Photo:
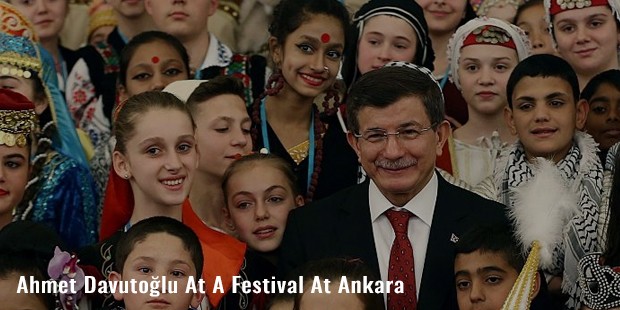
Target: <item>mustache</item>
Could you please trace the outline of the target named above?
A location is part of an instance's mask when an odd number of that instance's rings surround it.
[[[413,158],[400,158],[396,160],[379,159],[374,162],[375,166],[386,169],[395,170],[407,168],[413,166],[417,164],[417,160]]]

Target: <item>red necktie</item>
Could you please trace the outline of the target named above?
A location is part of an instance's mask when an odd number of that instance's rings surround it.
[[[387,310],[401,310],[403,309],[415,310],[417,306],[416,288],[413,251],[410,240],[407,235],[409,218],[414,215],[407,211],[386,210],[385,214],[389,220],[395,233],[395,238],[391,248],[388,272],[388,281],[403,281],[404,287],[404,292],[399,294],[392,291],[387,295]]]

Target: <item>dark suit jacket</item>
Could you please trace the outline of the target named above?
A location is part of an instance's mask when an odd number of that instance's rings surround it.
[[[341,191],[327,198],[294,210],[290,213],[281,248],[281,257],[279,261],[279,274],[284,275],[307,261],[330,257],[339,257],[360,258],[379,276],[379,269],[373,235],[368,198],[369,183],[366,182]],[[438,194],[428,243],[423,276],[419,289],[418,310],[458,309],[454,280],[454,244],[451,240],[452,234],[458,236],[475,225],[496,223],[510,229],[504,206],[450,184],[438,175]]]

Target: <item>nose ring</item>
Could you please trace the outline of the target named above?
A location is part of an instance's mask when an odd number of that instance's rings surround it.
[[[329,67],[325,66],[323,67],[325,68],[323,68],[325,72],[329,72]]]

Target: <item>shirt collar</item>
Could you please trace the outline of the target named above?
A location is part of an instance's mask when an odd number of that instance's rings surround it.
[[[419,218],[430,227],[432,222],[437,195],[438,187],[438,179],[435,172],[422,190],[401,208],[395,207],[391,204],[387,198],[382,194],[373,180],[370,180],[369,189],[369,201],[371,216],[373,222],[379,218],[384,212],[391,208],[402,209],[406,209]]]
[[[210,39],[207,54],[198,72],[206,68],[214,66],[227,67],[230,63],[233,54],[230,48],[221,42],[210,32]]]

